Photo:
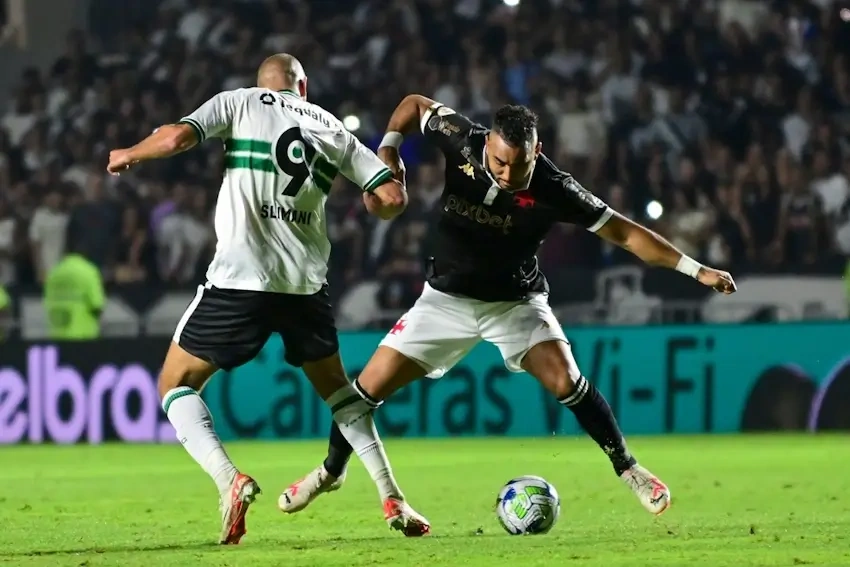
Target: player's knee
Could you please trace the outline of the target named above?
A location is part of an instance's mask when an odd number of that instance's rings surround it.
[[[347,386],[349,382],[340,357],[337,351],[330,356],[314,361],[310,361],[302,363],[302,369],[318,394],[324,400],[328,400],[334,393]]]
[[[575,391],[581,375],[580,371],[574,361],[567,360],[565,365],[559,370],[559,377],[555,394],[558,399],[563,399],[573,394]]]
[[[173,344],[167,355],[158,379],[158,390],[160,398],[164,398],[169,391],[181,387],[188,387],[200,391],[216,369],[212,364],[197,358],[177,347]]]
[[[569,345],[560,341],[549,341],[535,346],[527,354],[522,363],[523,368],[538,379],[544,387],[558,399],[562,399],[571,395],[575,390],[581,374],[572,354]]]
[[[568,364],[554,364],[541,373],[539,379],[548,390],[558,399],[562,399],[568,397],[574,393],[576,388],[577,383],[580,377],[580,373],[577,368],[572,367]]]
[[[168,392],[176,388],[187,387],[200,391],[210,377],[194,372],[187,368],[182,370],[174,370],[167,372],[164,371],[160,373],[158,381],[158,391],[161,399],[165,397]]]

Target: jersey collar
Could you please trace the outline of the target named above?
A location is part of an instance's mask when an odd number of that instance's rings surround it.
[[[278,92],[284,95],[294,96],[300,99],[301,95],[294,91],[290,89],[279,90]]]

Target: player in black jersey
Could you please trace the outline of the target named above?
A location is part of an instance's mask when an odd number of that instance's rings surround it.
[[[665,484],[639,464],[630,452],[608,404],[596,387],[579,372],[568,341],[547,302],[548,284],[537,263],[536,250],[552,226],[559,222],[576,224],[629,251],[648,264],[676,269],[727,295],[736,289],[730,274],[700,265],[654,232],[619,215],[541,153],[535,114],[523,106],[505,106],[497,112],[490,130],[425,97],[411,94],[394,111],[378,155],[400,179],[405,175],[398,151],[403,136],[417,128],[445,154],[446,168],[434,256],[429,261],[426,287],[414,306],[393,327],[354,384],[359,395],[329,402],[339,428],[332,431],[329,455],[324,464],[293,485],[281,496],[281,508],[290,513],[304,508],[319,494],[340,488],[352,446],[383,493],[399,492],[370,415],[395,390],[423,377],[440,378],[482,339],[497,345],[510,371],[530,373],[568,409],[609,458],[617,475],[626,482],[647,510],[658,515],[670,507],[670,492]]]

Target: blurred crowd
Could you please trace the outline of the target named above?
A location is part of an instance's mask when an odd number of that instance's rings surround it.
[[[221,90],[253,85],[256,66],[268,54],[287,50],[302,59],[308,74],[310,99],[349,121],[364,142],[375,148],[390,113],[404,95],[417,91],[485,123],[497,107],[508,102],[527,104],[540,114],[544,152],[623,213],[650,224],[689,254],[713,265],[740,269],[797,272],[842,270],[850,251],[850,12],[829,0],[776,2],[739,0],[522,0],[518,3],[495,0],[148,0],[125,3],[132,18],[94,12],[89,32],[74,31],[51,67],[25,70],[0,122],[0,285],[37,285],[65,252],[80,251],[100,267],[108,283],[190,284],[200,279],[215,242],[210,220],[222,172],[222,146],[212,141],[172,160],[147,164],[117,178],[104,174],[108,150],[133,144],[160,125],[175,121]],[[389,308],[410,304],[422,279],[422,257],[427,249],[430,212],[439,198],[442,180],[441,156],[412,137],[404,149],[411,203],[408,213],[391,222],[367,217],[355,189],[339,178],[327,206],[333,250],[331,280],[337,294],[354,281],[379,278],[382,304]],[[546,242],[541,257],[547,270],[603,267],[632,260],[573,227],[558,227]]]

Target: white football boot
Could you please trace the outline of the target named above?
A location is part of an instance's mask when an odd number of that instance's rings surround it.
[[[295,513],[304,509],[317,497],[322,494],[335,491],[342,487],[346,474],[345,470],[339,478],[333,476],[325,469],[324,465],[320,465],[301,479],[292,484],[280,495],[278,503],[280,510],[286,513]]]
[[[414,510],[407,502],[400,498],[391,497],[384,500],[383,507],[385,519],[391,529],[402,532],[407,537],[420,537],[430,534],[431,528],[429,521],[423,516]]]
[[[671,505],[671,494],[669,488],[648,470],[641,466],[636,464],[623,473],[620,477],[633,492],[637,497],[646,510],[655,515],[659,515],[666,511]]]
[[[259,485],[251,477],[241,473],[237,473],[232,482],[231,487],[220,496],[220,508],[222,516],[222,527],[219,544],[228,545],[238,544],[243,536],[247,533],[245,518],[249,507],[261,492]]]

